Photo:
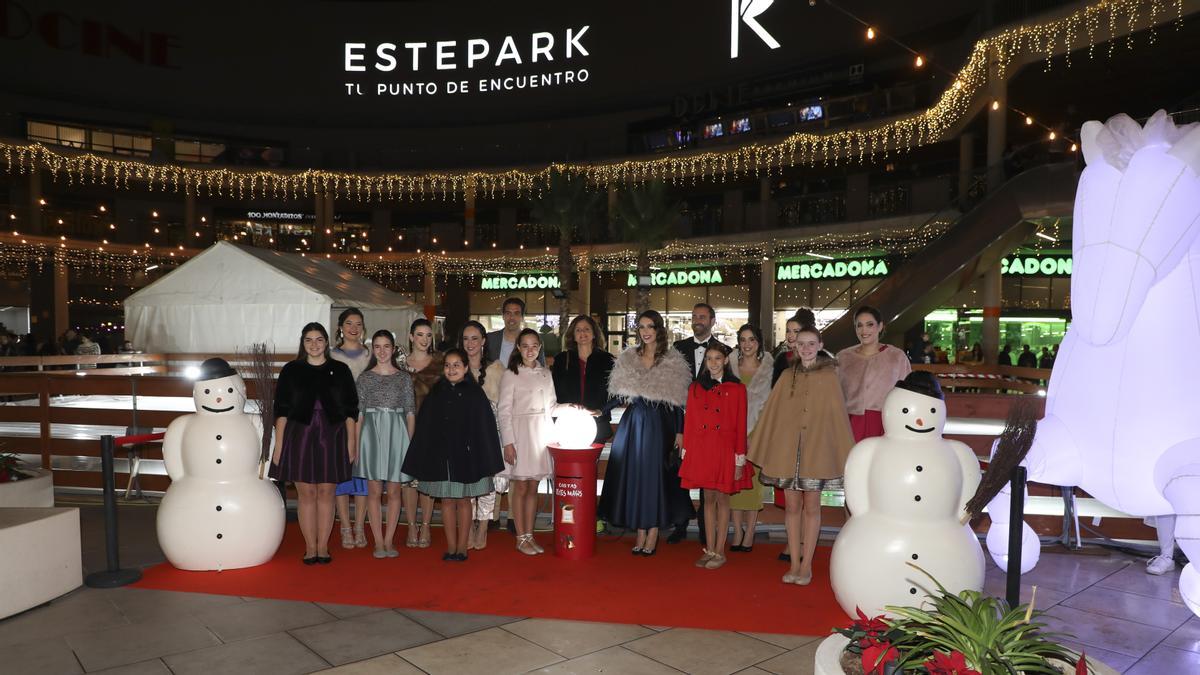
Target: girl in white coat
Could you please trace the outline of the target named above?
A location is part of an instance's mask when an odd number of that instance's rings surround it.
[[[525,329],[518,335],[517,344],[510,358],[500,383],[499,421],[505,468],[501,475],[509,479],[509,500],[517,536],[517,549],[528,556],[545,552],[533,538],[533,528],[537,510],[537,483],[552,473],[552,462],[547,445],[553,440],[551,435],[553,416],[559,406],[550,370],[539,364],[538,357],[542,346],[539,334],[531,329]]]

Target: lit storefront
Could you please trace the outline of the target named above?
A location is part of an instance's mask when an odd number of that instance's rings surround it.
[[[216,208],[214,212],[215,235],[218,239],[289,252],[307,252],[315,249],[318,234],[316,230],[316,214],[306,211],[259,209],[238,209]],[[332,250],[336,252],[369,252],[370,213],[339,212],[334,214],[334,222],[326,235],[329,239]]]
[[[747,268],[710,266],[670,268],[655,266],[643,282],[649,282],[649,306],[663,314],[672,341],[687,338],[693,334],[691,319],[693,307],[699,303],[707,303],[714,308],[717,317],[712,333],[731,348],[736,346],[738,328],[749,321],[751,288]],[[602,279],[607,309],[606,326],[608,351],[615,353],[626,347],[636,343],[635,324],[638,308],[639,279],[634,271],[604,275]]]
[[[784,340],[787,319],[792,317],[800,307],[813,308],[819,327],[823,326],[838,318],[860,298],[886,277],[895,263],[887,257],[862,257],[842,259],[808,257],[797,261],[779,261],[775,267],[775,293],[771,345],[781,344]]]
[[[559,320],[559,300],[554,294],[560,287],[558,275],[554,272],[540,271],[526,272],[486,272],[480,276],[471,278],[468,299],[470,318],[481,323],[490,331],[497,330],[503,327],[502,304],[508,298],[515,297],[525,301],[526,327],[538,329],[545,324],[557,331]]]

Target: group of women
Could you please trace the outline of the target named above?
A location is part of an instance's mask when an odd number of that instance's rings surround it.
[[[298,357],[281,370],[275,399],[276,437],[271,476],[296,484],[306,564],[327,564],[336,503],[344,548],[367,546],[364,518],[368,515],[376,558],[396,557],[394,538],[403,512],[410,547],[429,547],[433,499],[440,500],[447,561],[466,561],[468,550],[485,548],[489,521],[498,517],[497,492],[507,492],[519,552],[531,556],[545,552],[533,536],[538,483],[553,472],[549,450],[552,420],[566,405],[586,409],[596,417],[598,443],[612,437],[611,412],[624,405],[608,461],[597,515],[613,526],[637,531],[632,554],[651,557],[657,550],[659,529],[672,522],[670,481],[704,492],[706,531],[698,567],[715,570],[726,563],[725,551],[750,552],[765,485],[783,495],[791,566],[784,583],[809,584],[820,525],[820,491],[840,488],[846,457],[855,440],[882,434],[880,410],[887,392],[910,371],[903,351],[879,342],[883,324],[877,310],[863,306],[854,313],[859,344],[833,356],[825,352],[810,312],[788,320],[786,349],[776,358],[766,351],[761,331],[748,323],[738,331],[738,349],[730,355],[713,343],[697,375],[670,343],[662,315],[650,309],[637,316],[638,343],[615,357],[603,350],[599,328],[589,316],[576,317],[566,331],[566,348],[548,368],[540,365],[541,337],[535,330],[523,330],[507,363],[489,362],[485,327],[471,320],[462,327],[457,347],[434,354],[432,325],[422,318],[412,323],[406,355],[388,330],[376,331],[367,345],[362,313],[350,308],[339,317],[337,345],[331,350],[326,330],[316,322],[303,327]],[[356,521],[349,519],[349,496],[356,497]],[[382,494],[388,494],[388,519],[383,523]],[[726,547],[731,518],[734,526],[732,546]]]

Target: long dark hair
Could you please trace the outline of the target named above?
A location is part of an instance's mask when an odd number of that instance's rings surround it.
[[[655,351],[654,355],[656,361],[662,358],[670,347],[667,333],[664,321],[660,313],[654,310],[645,310],[638,315],[634,326],[640,325],[641,318],[648,318],[652,321],[656,331]],[[638,335],[638,344],[636,348],[639,355],[644,354],[644,347],[645,343],[641,340],[640,333],[640,328],[636,328]]]
[[[443,365],[445,360],[452,356],[457,356],[463,363],[465,367],[465,374],[464,381],[476,382],[472,374],[469,365],[469,357],[463,349],[456,347],[452,347],[444,352]],[[441,380],[447,381],[443,373]]]
[[[297,360],[307,359],[307,353],[304,347],[304,336],[309,332],[319,332],[326,342],[324,353],[324,357],[327,359],[331,358],[331,353],[329,343],[329,336],[327,331],[321,323],[317,322],[310,322],[304,326],[301,332],[298,349]]]
[[[593,339],[592,348],[596,351],[603,351],[603,345],[602,338],[599,327],[594,319],[587,315],[579,315],[572,320],[569,325],[564,339],[566,350],[578,351],[578,345],[576,342],[574,334],[575,330],[580,323],[585,323],[589,325],[593,332]]]
[[[375,332],[370,340],[371,346],[370,345],[371,356],[365,370],[371,370],[378,365],[378,361],[375,355],[373,345],[374,340],[380,338],[386,338],[392,343],[392,350],[390,360],[391,365],[399,371],[400,367],[397,361],[397,353],[395,337],[390,330],[382,329]]]
[[[365,322],[365,318],[360,310],[356,307],[349,307],[339,314],[337,325],[337,342],[336,347],[340,348],[344,341],[344,336],[341,327],[350,316],[358,316],[363,323],[363,329],[366,330]]]
[[[541,337],[538,332],[530,328],[525,328],[519,333],[515,342],[513,351],[511,352],[507,366],[508,370],[516,374],[523,363],[523,355],[521,354],[520,347],[521,340],[526,336],[531,335],[535,337],[538,341],[539,347],[542,343]]]
[[[708,352],[713,351],[721,353],[726,358],[722,376],[722,382],[729,382],[735,379],[731,369],[729,355],[715,342],[710,342],[704,353],[703,359],[706,363]],[[709,389],[716,383],[704,362],[700,367],[700,371],[696,377],[696,381],[700,382],[705,389]]]
[[[468,328],[473,328],[478,331],[484,343],[480,352],[480,372],[477,381],[482,386],[486,378],[486,371],[491,362],[488,355],[488,351],[486,342],[487,336],[487,332],[485,328],[479,321],[473,320],[467,320],[460,331],[460,335],[457,348],[461,350],[466,354],[463,341],[463,335]],[[464,361],[466,364],[469,372],[470,368],[469,356]]]
[[[750,331],[758,344],[758,349],[754,358],[761,359],[765,350],[763,339],[763,334],[761,328],[754,324],[746,323],[739,327],[736,335],[739,343],[738,348],[738,357],[740,360],[742,354],[740,347],[741,334],[745,331]]]
[[[423,326],[429,328],[431,332],[431,338],[427,353],[431,356],[436,352],[436,345],[432,334],[435,332],[432,324],[427,318],[418,318],[411,323],[409,333],[410,347],[409,352],[413,352],[412,339],[416,329]]]

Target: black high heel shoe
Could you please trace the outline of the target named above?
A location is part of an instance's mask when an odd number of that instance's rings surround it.
[[[656,554],[657,546],[653,549],[642,549],[639,554],[644,557],[650,557]]]
[[[316,556],[316,562],[323,565],[328,564],[332,562],[332,556],[328,555],[324,556]]]
[[[318,560],[317,556],[307,556],[303,557],[302,561],[304,565],[312,565],[317,564]]]

